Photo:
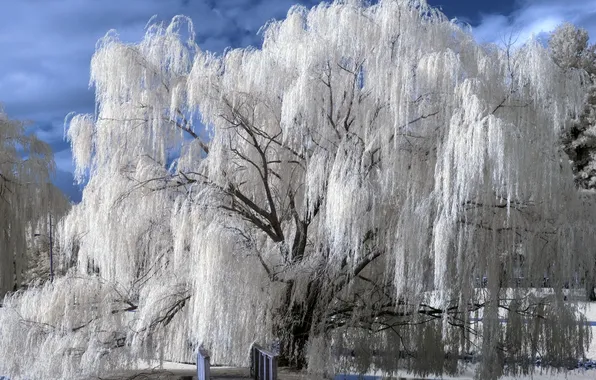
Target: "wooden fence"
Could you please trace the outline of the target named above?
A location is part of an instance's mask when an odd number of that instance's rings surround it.
[[[277,380],[278,365],[277,360],[277,355],[264,349],[258,345],[254,344],[251,349],[251,374],[254,380]]]

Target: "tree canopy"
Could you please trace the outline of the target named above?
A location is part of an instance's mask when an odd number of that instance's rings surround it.
[[[596,45],[588,45],[588,35],[586,30],[577,28],[569,24],[563,24],[554,31],[549,43],[550,50],[556,63],[564,70],[576,70],[587,74],[585,80],[588,84],[583,107],[578,113],[571,114],[563,130],[562,138],[563,148],[571,161],[577,187],[584,189],[596,189]]]
[[[49,285],[8,297],[4,305],[17,313],[0,313],[0,346],[8,355],[0,370],[46,378],[66,378],[126,366],[138,358],[188,360],[199,345],[210,349],[213,362],[245,365],[251,343],[279,341],[282,355],[289,363],[328,375],[341,368],[364,372],[373,367],[390,372],[403,367],[421,374],[457,372],[460,359],[471,355],[479,360],[476,377],[483,379],[533,371],[535,358],[560,369],[583,354],[589,340],[578,304],[564,300],[563,286],[584,287],[575,280],[593,263],[588,251],[596,246],[593,201],[575,191],[572,169],[559,148],[560,130],[568,114],[581,110],[585,88],[583,73],[561,70],[545,47],[531,41],[515,51],[477,45],[472,36],[422,1],[384,0],[372,5],[350,0],[290,10],[286,18],[264,26],[262,48],[231,49],[218,56],[196,46],[191,21],[179,15],[168,25],[152,24],[141,43],[124,43],[111,31],[98,44],[91,63],[91,83],[96,89],[96,115],[74,115],[67,127],[79,178],[88,178],[81,203],[63,220],[62,245],[75,265],[69,274]],[[9,348],[22,341],[28,342],[26,353]],[[10,329],[24,319],[30,322],[27,329]],[[538,290],[548,277],[548,290]]]
[[[569,23],[564,23],[554,30],[549,40],[549,46],[554,60],[557,65],[563,69],[579,69],[584,70],[591,75],[596,75],[596,45],[588,43],[589,37],[587,30],[582,28],[578,28]]]

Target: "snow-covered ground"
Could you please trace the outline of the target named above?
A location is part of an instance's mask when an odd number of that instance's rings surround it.
[[[133,370],[106,378],[101,378],[104,380],[122,380],[127,379],[142,380],[178,380],[185,377],[194,377],[196,380],[196,365],[167,362],[159,363],[158,361],[149,363],[140,363],[138,370]],[[211,367],[211,380],[217,380],[221,379],[230,380],[245,380],[250,378],[248,368],[218,367]],[[279,372],[278,380],[301,380],[307,378],[302,374],[298,373],[282,368]]]

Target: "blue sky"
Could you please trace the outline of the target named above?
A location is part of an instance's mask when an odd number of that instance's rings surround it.
[[[63,121],[68,112],[84,113],[94,111],[94,91],[88,88],[89,64],[97,40],[111,29],[116,29],[124,40],[135,41],[141,38],[147,21],[155,14],[159,20],[168,20],[176,14],[184,14],[192,18],[197,34],[197,42],[203,49],[221,52],[226,47],[240,47],[259,44],[258,30],[267,20],[283,18],[291,6],[297,2],[310,7],[320,2],[316,0],[3,0],[0,10],[0,101],[9,117],[29,121],[38,135],[53,147],[58,168],[55,181],[74,201],[80,200],[80,189],[73,184],[71,155],[68,143],[63,140]],[[570,21],[589,30],[593,42],[596,35],[596,0],[428,0],[431,5],[438,6],[451,18],[455,17],[470,24],[477,39],[483,42],[498,42],[510,34],[518,35],[520,40],[526,39],[534,33],[547,32],[563,21]]]

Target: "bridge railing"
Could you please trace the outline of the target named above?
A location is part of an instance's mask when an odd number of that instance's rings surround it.
[[[197,355],[197,374],[198,380],[210,380],[210,357],[207,351],[203,349],[199,349]]]
[[[264,349],[258,345],[254,344],[251,349],[251,375],[254,380],[277,380],[278,364],[278,355]]]

